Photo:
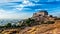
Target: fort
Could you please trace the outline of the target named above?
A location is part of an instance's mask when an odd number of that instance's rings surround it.
[[[46,10],[42,10],[38,12],[33,14],[33,16],[44,16],[48,15],[48,12]]]
[[[38,22],[40,22],[44,21],[45,22],[50,21],[54,21],[55,17],[54,18],[51,14],[50,16],[46,10],[42,10],[38,12],[33,14],[32,19],[33,19]]]

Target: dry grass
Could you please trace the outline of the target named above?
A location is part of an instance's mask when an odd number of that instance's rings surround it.
[[[2,31],[2,34],[10,34],[14,32],[16,32],[16,34],[60,34],[60,20],[56,20],[55,23],[56,24],[48,24],[38,25],[31,27],[26,27],[26,28],[22,30],[18,28],[16,29],[9,29]]]

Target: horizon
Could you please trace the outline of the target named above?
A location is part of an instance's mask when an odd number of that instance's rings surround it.
[[[3,0],[5,1],[1,0],[0,1],[0,19],[25,19],[30,18],[33,14],[33,13],[37,12],[41,10],[47,10],[49,14],[50,15],[51,15],[55,16],[60,17],[60,0]]]

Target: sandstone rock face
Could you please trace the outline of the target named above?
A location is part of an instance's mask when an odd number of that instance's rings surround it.
[[[55,18],[53,17],[48,16],[48,12],[46,11],[40,11],[38,12],[33,14],[32,19],[33,19],[37,22],[41,22],[44,21],[45,22],[50,21],[54,21]]]

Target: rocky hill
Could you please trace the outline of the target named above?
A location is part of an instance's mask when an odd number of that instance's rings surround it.
[[[54,18],[51,14],[50,16],[46,10],[42,10],[38,12],[33,14],[32,19],[33,19],[38,22],[40,22],[44,21],[45,22],[50,21],[54,21],[55,17]]]
[[[19,25],[22,26],[20,25],[29,26],[27,25],[31,26],[43,24],[49,24],[50,22],[50,24],[54,23],[54,22],[56,18],[51,15],[50,16],[46,10],[42,10],[36,13],[34,13],[32,17],[25,20],[21,21]]]
[[[1,29],[0,32],[2,34],[60,34],[60,20],[55,17],[54,17],[51,15],[49,16],[47,11],[39,11],[41,12],[34,13],[32,17],[28,19],[21,21],[20,22],[18,25],[23,27],[25,27],[21,29],[20,27],[18,28],[13,28]]]

